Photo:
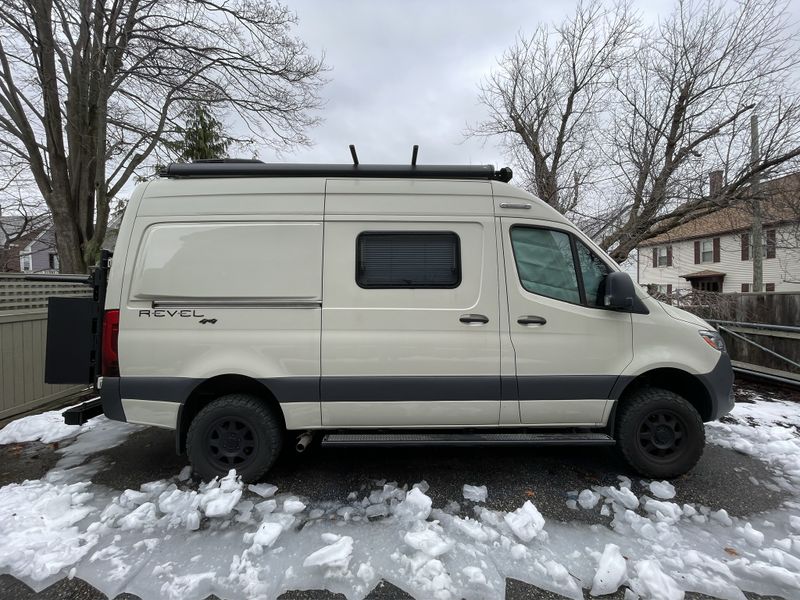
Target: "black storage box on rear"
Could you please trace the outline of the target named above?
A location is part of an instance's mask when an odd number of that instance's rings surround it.
[[[45,381],[49,384],[93,384],[96,377],[97,354],[96,337],[100,327],[99,320],[100,316],[97,301],[91,297],[51,297],[48,301],[47,341],[45,371]]]

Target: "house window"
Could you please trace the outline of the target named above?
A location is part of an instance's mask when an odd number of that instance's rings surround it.
[[[356,283],[363,288],[457,288],[461,280],[460,251],[459,238],[454,232],[366,232],[359,235],[356,244]]]
[[[672,246],[660,246],[652,248],[652,265],[654,268],[659,267],[668,267],[672,266]]]
[[[741,291],[742,293],[746,293],[750,292],[750,284],[748,283],[745,283],[741,284]]]
[[[713,254],[713,239],[701,240],[701,252],[700,261],[704,263],[707,262],[713,262],[714,257]]]
[[[766,259],[775,258],[776,254],[776,229],[768,229],[763,231],[762,238],[762,258]],[[741,233],[741,261],[751,260],[753,255],[751,234],[748,232]]]
[[[49,269],[52,270],[59,270],[59,264],[58,255],[54,253],[50,253],[49,256]]]
[[[658,266],[660,267],[667,266],[667,246],[663,246],[658,248]]]
[[[767,283],[765,286],[765,291],[768,292],[775,292],[775,284],[773,283]]]
[[[20,255],[20,271],[27,272],[32,271],[32,257],[30,253]]]

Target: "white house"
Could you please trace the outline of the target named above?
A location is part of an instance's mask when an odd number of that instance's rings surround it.
[[[752,222],[752,208],[744,203],[696,219],[649,240],[638,248],[637,281],[641,286],[656,286],[659,292],[669,293],[691,289],[724,292],[750,292],[752,287],[753,267],[750,233]],[[800,172],[763,183],[762,219],[763,225],[763,274],[764,290],[770,292],[791,291],[800,292],[800,193]]]

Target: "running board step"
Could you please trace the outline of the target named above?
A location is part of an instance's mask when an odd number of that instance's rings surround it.
[[[494,445],[522,446],[565,445],[613,445],[616,441],[607,434],[599,433],[329,433],[324,436],[321,442],[323,446],[333,447],[418,446],[471,446]]]

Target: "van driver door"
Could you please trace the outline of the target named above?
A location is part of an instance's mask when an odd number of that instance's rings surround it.
[[[533,425],[574,426],[603,426],[611,409],[610,393],[618,377],[633,358],[631,314],[606,309],[603,305],[603,280],[612,267],[573,228],[550,221],[503,217],[500,219],[509,311],[509,329],[515,357],[521,423]]]

